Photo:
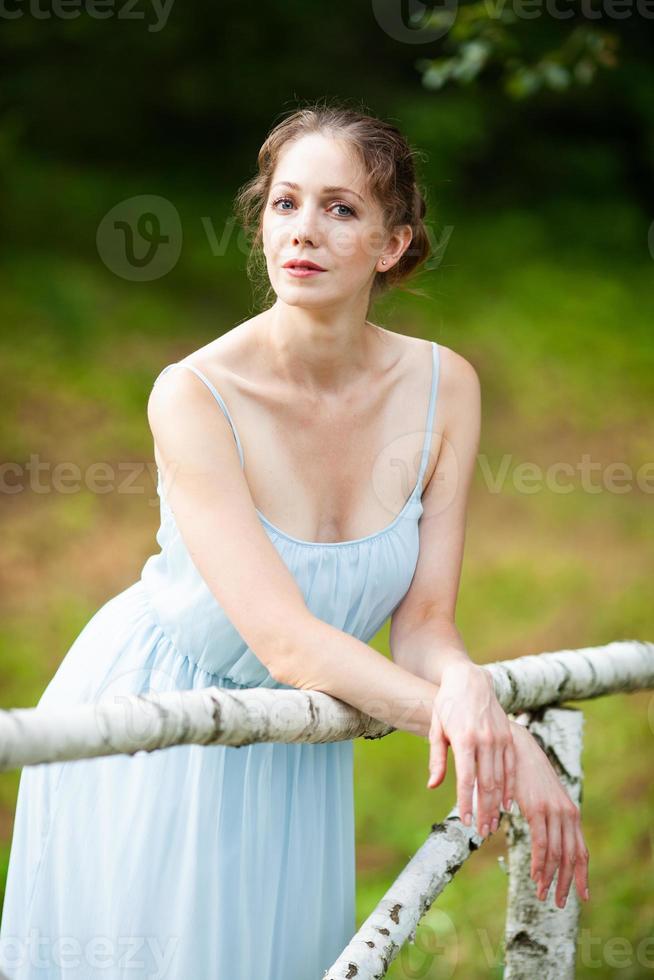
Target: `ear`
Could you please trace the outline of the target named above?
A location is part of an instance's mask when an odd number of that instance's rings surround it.
[[[386,244],[382,253],[379,257],[376,267],[376,271],[381,272],[386,272],[396,264],[409,246],[413,237],[413,231],[410,224],[396,226],[394,233],[390,236]]]

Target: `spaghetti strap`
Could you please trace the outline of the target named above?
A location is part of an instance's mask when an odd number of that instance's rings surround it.
[[[440,349],[438,343],[432,340],[432,377],[428,410],[426,424],[426,428],[422,451],[420,467],[418,479],[416,485],[416,491],[422,494],[422,484],[427,465],[431,443],[432,435],[433,422],[440,378]]]
[[[213,384],[202,371],[193,365],[182,362],[173,362],[165,367],[155,379],[154,383],[169,369],[176,366],[186,367],[192,371],[202,380],[206,387],[208,387],[226,418],[232,430],[238,451],[242,467],[244,467],[244,455],[240,439],[234,422],[225,402]]]

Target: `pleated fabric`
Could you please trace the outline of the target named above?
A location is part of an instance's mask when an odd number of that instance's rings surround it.
[[[355,868],[352,740],[323,744],[260,743],[242,747],[193,745],[22,768],[0,931],[0,968],[10,980],[121,980],[134,977],[181,980],[320,980],[355,932]],[[36,706],[43,710],[155,692],[206,688],[288,687],[276,682],[234,628],[194,565],[177,527],[158,476],[161,518],[156,538],[161,550],[147,559],[138,580],[103,604],[77,636]],[[401,513],[381,532],[348,541],[330,543],[303,541],[284,533],[259,513],[264,528],[298,583],[313,614],[368,643],[406,594],[418,562],[421,488],[428,457],[440,370],[439,347],[432,343],[433,375],[418,480]],[[208,378],[192,365],[177,363],[194,371],[208,387],[230,423],[243,465],[241,441],[225,402]]]

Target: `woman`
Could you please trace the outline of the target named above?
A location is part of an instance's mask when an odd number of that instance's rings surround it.
[[[470,661],[454,623],[468,490],[478,447],[480,404],[477,373],[464,358],[442,345],[395,334],[367,321],[371,301],[382,289],[401,284],[429,255],[424,201],[416,182],[413,153],[396,127],[348,108],[317,106],[292,113],[273,129],[259,152],[259,172],[239,193],[237,209],[253,239],[252,263],[263,257],[275,300],[268,308],[160,373],[148,403],[161,500],[160,552],[147,559],[139,580],[103,605],[77,637],[38,704],[50,707],[150,691],[255,686],[320,690],[430,742],[430,787],[445,776],[447,746],[455,753],[459,812],[471,823],[473,784],[478,781],[478,831],[488,834],[513,796],[530,822],[541,899],[558,868],[557,897],[562,905],[574,875],[580,895],[587,886],[587,854],[577,811],[532,735],[508,719],[495,697],[489,672]],[[198,977],[232,980],[319,980],[354,933],[354,828],[352,798],[352,741],[323,744],[259,743],[245,747],[178,746],[156,752],[30,767],[22,771],[2,928],[2,966],[10,978],[133,976]],[[367,643],[390,615],[392,661],[377,654]]]

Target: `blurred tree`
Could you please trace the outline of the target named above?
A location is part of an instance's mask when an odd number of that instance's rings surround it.
[[[208,188],[221,208],[256,166],[256,153],[268,129],[286,111],[319,97],[346,99],[397,122],[432,159],[433,201],[446,192],[468,202],[531,204],[547,188],[563,199],[634,197],[653,215],[651,173],[654,160],[654,60],[652,56],[653,20],[645,15],[646,0],[485,0],[444,9],[410,0],[371,0],[371,5],[332,0],[330,5],[311,5],[301,0],[275,0],[255,8],[230,0],[207,6],[192,0],[171,5],[164,20],[153,6],[118,4],[101,20],[80,0],[79,17],[62,19],[44,7],[36,17],[30,5],[17,6],[0,33],[0,220],[7,221],[13,242],[59,237],[61,244],[74,242],[76,217],[101,211],[116,193],[167,192],[189,185]],[[107,177],[106,199],[95,204],[94,174]],[[607,5],[633,5],[622,19],[610,18]],[[585,5],[603,4],[606,16],[597,20]],[[555,1],[574,16],[556,17],[551,8]],[[415,28],[417,9],[425,23]],[[80,242],[88,242],[88,229],[82,230]],[[74,192],[65,174],[74,174]]]
[[[570,28],[569,17],[553,18],[547,26],[555,25],[554,38],[550,29],[535,29],[533,15],[543,15],[543,10],[527,11],[523,20],[515,7],[509,8],[504,0],[480,0],[456,9],[439,9],[430,11],[421,27],[427,30],[431,27],[446,32],[445,46],[452,54],[430,59],[420,59],[416,66],[422,73],[422,81],[426,88],[439,89],[449,80],[466,84],[491,67],[499,68],[502,86],[507,95],[516,98],[524,98],[546,88],[556,91],[564,91],[574,84],[588,85],[594,78],[599,68],[612,68],[617,64],[616,51],[620,42],[618,36],[584,20],[582,14],[569,7],[567,12],[579,22]],[[540,0],[522,0],[521,7],[527,2],[540,6]]]

